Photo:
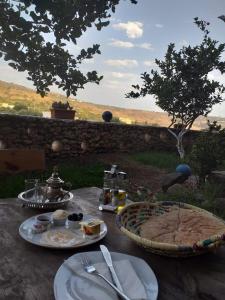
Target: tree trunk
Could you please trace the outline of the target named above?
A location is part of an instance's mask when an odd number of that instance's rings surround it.
[[[184,134],[188,131],[187,129],[183,129],[177,134],[169,128],[168,127],[168,131],[176,138],[177,142],[176,146],[181,160],[184,158],[185,154],[184,148],[183,145],[183,138]]]

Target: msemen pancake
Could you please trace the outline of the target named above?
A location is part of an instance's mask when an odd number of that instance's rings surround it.
[[[155,216],[151,216],[146,222],[141,225],[140,236],[147,239],[152,241],[172,244],[192,246],[196,242],[207,239],[211,236],[219,234],[225,233],[225,223],[221,220],[213,216],[203,213],[203,212],[190,209],[180,208],[176,206],[172,206],[168,211],[166,211],[162,214]]]
[[[82,238],[69,230],[65,229],[60,229],[58,230],[51,230],[46,232],[42,234],[42,240],[44,243],[50,245],[48,246],[63,247],[72,246],[78,244],[82,242]]]

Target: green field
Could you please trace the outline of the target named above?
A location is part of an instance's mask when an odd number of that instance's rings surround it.
[[[96,163],[92,165],[88,165],[82,166],[72,162],[68,163],[58,164],[59,171],[60,173],[60,177],[64,180],[66,184],[71,183],[71,189],[75,189],[85,187],[93,186],[102,187],[103,174],[104,166],[100,163]],[[16,197],[22,191],[24,191],[25,185],[25,179],[34,179],[38,178],[43,182],[50,177],[52,170],[52,165],[44,172],[26,172],[19,174],[0,174],[0,198],[11,198]]]

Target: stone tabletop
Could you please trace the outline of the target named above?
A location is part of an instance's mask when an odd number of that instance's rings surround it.
[[[71,210],[81,210],[85,213],[96,215],[104,220],[108,227],[108,235],[100,242],[106,245],[111,251],[122,252],[142,258],[149,264],[154,271],[159,283],[159,300],[221,300],[225,299],[225,248],[218,249],[216,253],[212,253],[192,258],[169,258],[156,255],[147,252],[123,235],[115,225],[115,215],[111,213],[97,211],[100,189],[96,188],[85,188],[73,191],[74,195],[74,201],[69,208]],[[0,201],[0,300],[54,300],[53,285],[54,277],[58,269],[65,259],[78,252],[99,250],[99,243],[89,246],[72,250],[55,250],[39,247],[28,243],[19,236],[18,229],[21,223],[28,218],[41,212],[27,208],[22,208],[16,199],[5,199]]]

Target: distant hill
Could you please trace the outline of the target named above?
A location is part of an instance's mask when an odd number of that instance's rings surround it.
[[[57,93],[51,93],[47,96],[43,98],[33,90],[17,84],[1,81],[0,82],[0,112],[6,112],[19,113],[21,114],[29,112],[29,114],[42,114],[42,112],[48,111],[53,101],[67,101],[67,98]],[[118,121],[130,124],[145,124],[159,126],[169,126],[170,121],[166,113],[157,112],[122,108],[110,106],[95,104],[82,101],[75,99],[70,99],[69,102],[77,112],[76,117],[80,119],[102,121],[101,115],[103,111],[110,110],[117,121]],[[207,122],[205,118],[199,117],[194,124],[193,129],[203,129],[207,127]],[[225,118],[213,117],[209,117],[210,120],[217,120],[225,128]],[[17,112],[13,107],[17,108]],[[24,109],[24,105],[28,111]]]

